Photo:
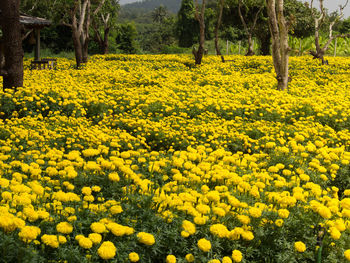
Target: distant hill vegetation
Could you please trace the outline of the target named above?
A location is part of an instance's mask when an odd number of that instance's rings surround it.
[[[145,1],[140,1],[123,5],[121,7],[121,11],[127,13],[134,13],[134,12],[138,13],[149,12],[162,5],[167,8],[168,12],[176,14],[179,10],[181,5],[181,0],[143,0]]]

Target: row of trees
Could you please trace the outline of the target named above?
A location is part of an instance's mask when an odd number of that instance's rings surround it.
[[[285,12],[287,6],[284,0],[238,0],[238,6],[237,11],[248,41],[248,50],[247,55],[254,55],[253,49],[252,38],[257,26],[259,17],[263,17],[263,9],[265,9],[267,14],[267,21],[269,32],[270,38],[272,43],[271,47],[274,67],[278,84],[278,89],[283,90],[287,89],[289,78],[288,72],[289,66],[289,56],[290,48],[288,44],[289,33],[292,32],[295,34],[294,27],[298,30],[297,25],[297,20],[296,15],[301,14],[291,10]],[[344,8],[348,5],[348,0],[344,4],[339,6],[339,13],[333,15],[328,24],[328,41],[322,46],[320,42],[320,32],[322,28],[326,24],[326,11],[324,7],[324,0],[319,0],[319,12],[313,8],[313,0],[311,0],[310,5],[295,2],[291,7],[303,7],[305,13],[310,13],[310,17],[314,26],[314,30],[308,31],[314,33],[316,50],[310,52],[314,57],[322,60],[322,63],[325,63],[324,56],[330,44],[335,38],[342,37],[348,37],[350,34],[333,34],[333,28],[336,23],[342,19]],[[201,9],[199,7],[198,0],[195,0],[195,18],[199,25],[199,45],[197,50],[193,49],[196,64],[201,64],[205,42],[205,14],[206,0],[202,0]],[[217,54],[222,55],[218,46],[218,31],[223,21],[221,21],[224,8],[225,0],[219,0],[218,16],[217,25],[215,28],[215,39]],[[246,11],[251,11],[250,16],[244,16],[242,11],[243,7]],[[182,1],[187,3],[187,0]],[[290,5],[293,2],[289,1]],[[303,27],[305,29],[305,23]]]
[[[21,5],[21,10],[25,13],[40,17],[44,17],[54,22],[54,24],[67,26],[71,31],[76,61],[78,68],[82,63],[86,63],[88,59],[88,49],[91,37],[97,42],[102,54],[108,52],[108,39],[111,28],[116,25],[116,20],[119,8],[119,0],[58,0],[54,1],[48,0],[22,0]]]
[[[205,49],[205,41],[215,37],[216,51],[220,56],[219,38],[230,39],[238,36],[247,38],[248,48],[247,55],[254,55],[252,40],[254,36],[260,43],[260,53],[264,55],[269,54],[271,45],[279,89],[286,89],[288,81],[288,57],[289,53],[288,38],[289,34],[300,37],[304,37],[314,32],[316,50],[311,53],[316,58],[320,58],[324,63],[324,55],[333,38],[349,36],[346,34],[334,33],[336,25],[343,18],[343,11],[347,4],[348,0],[339,8],[339,13],[328,15],[323,5],[324,0],[319,0],[319,11],[313,7],[313,0],[310,0],[310,4],[304,4],[296,0],[182,0],[180,9],[176,19],[170,16],[166,9],[161,6],[152,12],[152,20],[158,27],[160,35],[158,40],[162,43],[166,39],[176,39],[179,47],[192,47],[196,65],[201,63]],[[70,28],[77,66],[88,61],[88,49],[91,38],[97,43],[102,54],[108,52],[110,30],[115,27],[119,8],[118,0],[22,0],[21,5],[19,0],[5,0],[0,3],[1,17],[0,25],[3,33],[6,67],[1,73],[4,77],[4,87],[21,86],[22,78],[9,77],[21,66],[18,60],[22,61],[23,51],[19,48],[21,44],[21,37],[17,40],[18,34],[20,37],[20,26],[18,22],[19,8],[25,12],[50,19],[55,23]],[[133,47],[132,39],[135,34],[133,26],[120,27],[125,31],[117,40],[125,43],[125,47]],[[326,44],[322,46],[319,40],[320,31],[327,29],[329,38]],[[172,38],[169,29],[173,27],[176,37]],[[199,43],[198,48],[194,47],[196,43]],[[162,30],[166,30],[167,34],[163,34]]]

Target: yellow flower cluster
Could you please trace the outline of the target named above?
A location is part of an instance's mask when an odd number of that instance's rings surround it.
[[[340,262],[350,258],[348,243],[350,236],[350,191],[348,181],[348,167],[350,163],[350,125],[349,58],[329,58],[330,66],[324,67],[308,57],[291,58],[291,74],[293,78],[287,93],[278,91],[270,58],[232,56],[233,63],[221,63],[217,57],[208,56],[201,67],[193,67],[191,57],[184,55],[136,56],[110,55],[92,57],[91,62],[78,71],[70,67],[71,61],[59,58],[57,71],[25,71],[25,87],[16,91],[0,91],[0,230],[6,235],[18,234],[18,241],[41,250],[40,245],[60,250],[73,245],[85,254],[92,251],[91,260],[111,259],[116,257],[117,246],[123,260],[134,262],[152,261],[149,256],[160,247],[170,249],[161,253],[167,262],[185,261],[195,262],[206,256],[207,262],[242,262],[248,246],[270,246],[264,240],[264,233],[276,233],[288,247],[300,260],[308,249],[313,250],[310,235],[317,237],[315,228],[321,226],[326,236],[324,246],[337,246],[340,250],[324,249]],[[170,240],[178,240],[181,244],[162,244]],[[218,254],[217,251],[232,251],[232,254]],[[288,233],[297,233],[294,239]],[[273,247],[264,247],[263,251],[267,251]],[[218,245],[227,247],[216,250]]]

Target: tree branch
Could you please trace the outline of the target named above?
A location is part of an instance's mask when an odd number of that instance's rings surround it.
[[[248,33],[248,31],[249,31],[246,23],[242,14],[241,9],[242,4],[242,0],[239,0],[238,3],[238,13],[241,21],[246,32]]]
[[[78,6],[80,10],[79,11],[80,15],[78,25],[78,31],[80,35],[83,31],[83,29],[86,13],[86,11],[89,0],[84,0],[83,4]]]
[[[105,0],[101,0],[101,1],[96,9],[94,10],[93,15],[96,15],[100,10],[104,4]]]
[[[26,39],[30,34],[31,33],[33,32],[33,29],[32,29],[27,32],[26,33],[22,38],[22,41]]]

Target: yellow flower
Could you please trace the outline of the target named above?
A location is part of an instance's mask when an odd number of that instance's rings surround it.
[[[252,208],[249,208],[249,213],[252,217],[257,218],[259,218],[261,216],[262,212],[259,208],[254,207],[250,207]]]
[[[335,227],[331,227],[330,230],[330,234],[333,239],[336,240],[340,239],[341,235],[341,232]]]
[[[123,212],[123,210],[121,206],[119,205],[115,205],[111,207],[110,206],[110,211],[112,215],[118,214]]]
[[[136,252],[132,252],[129,254],[129,258],[130,262],[138,262],[139,260],[139,256]]]
[[[208,240],[204,238],[200,239],[197,243],[197,244],[200,250],[202,250],[204,252],[208,252],[211,248],[211,242]]]
[[[279,209],[278,212],[279,217],[280,217],[285,219],[289,217],[289,212],[290,214],[289,210],[285,209]]]
[[[187,254],[185,257],[186,261],[189,262],[190,262],[190,263],[195,261],[195,259],[193,255],[194,254]]]
[[[173,255],[168,255],[166,258],[166,263],[176,263],[176,257]]]
[[[58,238],[59,244],[64,244],[68,241],[67,240],[65,236],[59,235]]]
[[[115,172],[108,174],[109,181],[110,180],[114,182],[116,182],[120,181],[120,178],[117,172]]]
[[[350,261],[350,249],[346,250],[345,249],[344,254],[345,258],[349,261]]]
[[[92,189],[89,187],[83,187],[81,191],[83,192],[81,193],[88,196],[92,194]]]
[[[212,234],[221,238],[227,237],[229,234],[230,233],[226,226],[222,224],[215,224],[211,226],[210,227],[210,231]]]
[[[226,256],[224,258],[223,256],[222,263],[232,263],[232,261],[230,257]]]
[[[182,226],[185,232],[186,232],[190,235],[191,235],[195,234],[196,230],[196,226],[191,222],[187,220],[185,220],[182,222]]]
[[[66,234],[70,234],[73,230],[73,226],[67,222],[62,222],[56,225],[56,229],[59,233]]]
[[[283,219],[277,219],[275,222],[276,226],[281,227],[282,227],[284,222]]]
[[[322,205],[318,207],[317,211],[321,216],[322,218],[327,219],[331,218],[332,214],[329,208],[323,205]]]
[[[56,235],[50,235],[44,234],[41,238],[41,240],[44,244],[53,248],[58,248],[59,244],[59,242]]]
[[[88,237],[93,243],[94,244],[99,244],[102,240],[102,236],[100,234],[96,233],[90,233],[88,236]]]
[[[241,262],[243,257],[241,252],[238,250],[233,250],[232,253],[232,258],[234,262]]]
[[[106,228],[104,224],[97,222],[95,222],[91,224],[90,227],[93,232],[98,233],[104,233],[106,230]]]
[[[80,237],[82,238],[79,238],[78,242],[80,247],[87,249],[90,249],[92,247],[93,243],[90,239],[85,237]]]
[[[294,246],[295,250],[301,253],[305,251],[306,249],[306,247],[304,243],[300,241],[296,242],[295,242]]]
[[[109,241],[106,241],[102,243],[97,252],[98,252],[98,255],[103,259],[111,259],[115,257],[116,253],[116,248],[113,243]]]
[[[24,242],[28,242],[28,243],[32,241],[37,238],[37,236],[41,233],[41,229],[35,226],[26,226],[21,229],[21,230],[18,234],[18,235]]]
[[[149,246],[153,245],[155,242],[154,236],[151,234],[144,232],[139,232],[137,235],[138,240],[139,242]]]

